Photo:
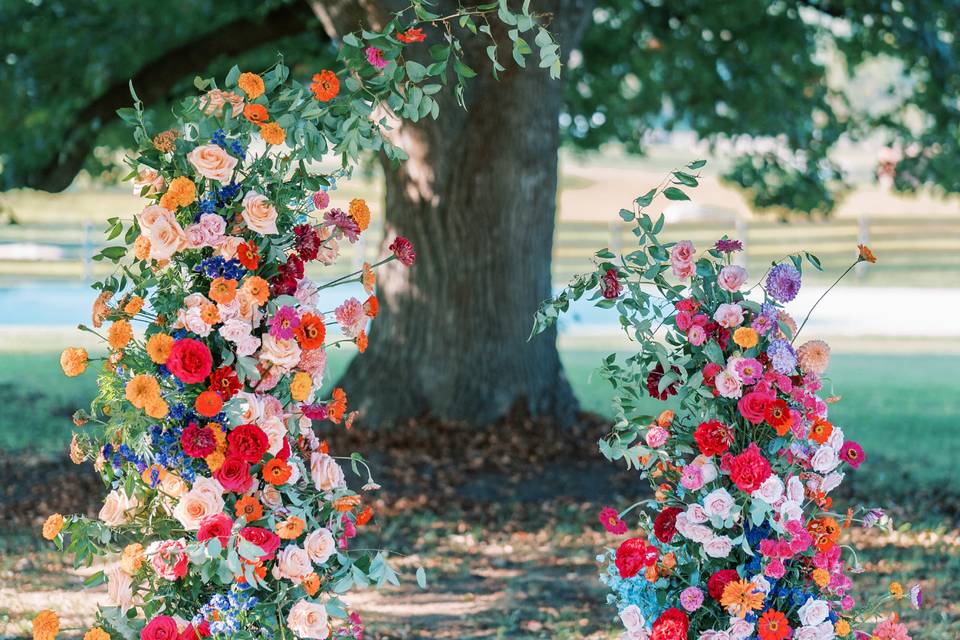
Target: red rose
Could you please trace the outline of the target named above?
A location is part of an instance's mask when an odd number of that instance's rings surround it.
[[[263,553],[260,560],[269,560],[273,558],[275,553],[280,545],[280,538],[274,532],[258,527],[245,527],[239,531],[239,536],[245,540],[258,547]]]
[[[637,574],[645,566],[651,566],[656,563],[658,555],[657,548],[647,544],[645,538],[636,537],[625,540],[616,551],[615,563],[622,578],[629,578]]]
[[[185,454],[192,458],[202,458],[214,452],[217,446],[217,442],[211,427],[199,427],[196,422],[191,422],[183,431],[181,435],[181,446]]]
[[[727,451],[733,440],[733,433],[731,428],[716,420],[710,420],[699,425],[693,434],[701,453],[706,456],[719,455]]]
[[[730,477],[736,486],[746,493],[750,493],[758,489],[761,485],[771,474],[771,467],[769,462],[762,454],[756,444],[752,443],[748,448],[738,455],[732,457],[729,466]]]
[[[677,608],[670,608],[663,612],[652,625],[652,629],[651,640],[687,640],[689,624],[689,620],[685,612]]]
[[[188,337],[175,341],[166,364],[167,369],[175,376],[186,384],[193,384],[202,382],[210,375],[212,368],[212,358],[209,348],[201,341]]]
[[[140,636],[141,640],[178,640],[177,622],[171,616],[157,616],[150,621],[141,631]]]
[[[715,572],[708,580],[707,586],[709,595],[716,600],[719,601],[727,584],[740,579],[737,571],[733,569],[726,569]]]
[[[239,459],[252,464],[258,463],[269,448],[269,439],[265,432],[258,426],[251,424],[244,424],[238,426],[228,434],[228,445],[227,456]]]
[[[742,416],[752,424],[757,425],[764,421],[766,408],[772,398],[767,392],[753,391],[742,396],[738,402],[738,408]]]
[[[231,399],[242,387],[238,377],[234,370],[228,366],[218,368],[210,377],[210,390],[217,392],[224,401]]]
[[[245,493],[250,488],[254,480],[250,474],[250,465],[245,461],[235,457],[228,457],[214,475],[227,492]]]
[[[654,522],[653,527],[654,534],[657,539],[664,543],[670,543],[676,532],[676,523],[677,515],[684,510],[677,507],[665,507],[657,516]]]
[[[199,628],[195,628],[192,624],[188,624],[180,634],[177,640],[199,640],[210,635],[209,633],[209,629],[207,626],[207,632],[205,635]],[[205,620],[200,624],[206,624]]]
[[[225,546],[230,536],[233,522],[226,514],[221,513],[207,516],[201,521],[197,536],[198,541],[203,542],[215,538],[219,538],[221,546]]]

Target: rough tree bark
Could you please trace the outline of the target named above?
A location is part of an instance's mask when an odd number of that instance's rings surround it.
[[[458,107],[451,92],[443,92],[440,119],[401,124],[391,135],[411,158],[396,168],[385,162],[386,190],[385,217],[387,242],[396,234],[410,238],[417,252],[417,264],[409,270],[393,262],[379,272],[380,316],[373,323],[367,353],[353,361],[341,383],[368,424],[388,424],[429,413],[442,418],[488,424],[522,404],[532,413],[571,423],[578,405],[562,369],[553,330],[527,342],[536,306],[551,293],[551,255],[556,207],[558,130],[562,85],[532,63],[525,69],[512,68],[495,81],[482,44],[467,35],[468,62],[477,72],[467,92],[467,111]],[[589,0],[556,0],[534,4],[533,11],[551,13],[550,26],[565,54],[575,47],[590,15]],[[313,7],[331,35],[354,29],[361,18],[377,25],[384,12],[397,9],[388,2],[339,4],[316,2]],[[426,46],[420,45],[414,54],[426,57]],[[503,46],[500,55],[509,60],[509,46]]]

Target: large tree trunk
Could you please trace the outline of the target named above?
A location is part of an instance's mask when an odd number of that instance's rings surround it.
[[[511,68],[495,81],[482,46],[469,47],[469,64],[478,72],[467,92],[467,111],[457,106],[451,91],[442,96],[439,119],[401,124],[392,137],[411,157],[397,168],[386,163],[386,242],[400,234],[412,240],[418,260],[410,270],[393,261],[377,274],[381,315],[373,322],[367,352],[352,362],[342,382],[353,404],[369,424],[386,424],[429,413],[448,419],[488,424],[522,403],[531,413],[571,422],[578,406],[559,359],[554,330],[527,341],[537,305],[551,294],[551,256],[556,212],[558,129],[562,84],[535,67],[535,55],[526,69]],[[585,2],[558,0],[547,6],[534,4],[533,10],[553,13],[550,26],[565,53],[575,46],[589,12]],[[501,59],[509,60],[510,45],[501,48]],[[466,34],[465,46],[477,38]]]

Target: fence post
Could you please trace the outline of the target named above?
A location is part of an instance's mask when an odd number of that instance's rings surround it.
[[[858,217],[858,243],[860,244],[869,245],[869,219],[868,215],[864,213],[860,213]],[[866,273],[866,262],[859,262],[855,268],[855,275],[858,280],[863,278]]]
[[[83,263],[83,280],[88,285],[92,280],[92,222],[88,219],[82,223],[83,237],[83,253],[82,257]]]
[[[608,224],[609,242],[609,250],[616,255],[620,254],[621,246],[621,240],[620,233],[621,225],[617,222],[611,220]]]

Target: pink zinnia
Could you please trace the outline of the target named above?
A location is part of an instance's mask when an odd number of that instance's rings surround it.
[[[277,312],[270,322],[270,335],[276,338],[286,340],[293,339],[295,335],[295,330],[300,326],[300,320],[295,310],[291,307],[287,306],[283,306]]]
[[[848,463],[853,469],[857,469],[866,459],[864,451],[860,445],[853,441],[846,441],[842,447],[840,453],[840,458]]]
[[[599,520],[607,532],[617,535],[625,534],[628,530],[628,526],[619,516],[618,512],[614,509],[610,507],[604,507],[599,514]]]
[[[387,66],[387,62],[383,57],[383,52],[379,49],[375,47],[367,47],[365,50],[367,61],[374,67],[379,70],[381,70]]]
[[[737,362],[735,366],[736,371],[742,383],[746,385],[754,384],[760,379],[763,374],[763,367],[760,362],[753,358],[746,358]]]
[[[356,338],[364,328],[366,324],[367,317],[362,305],[357,299],[351,297],[335,309],[335,318],[340,325],[345,335],[350,338]]]
[[[321,190],[314,193],[313,198],[313,204],[317,210],[322,210],[326,208],[329,204],[330,200],[330,195],[325,191]]]

